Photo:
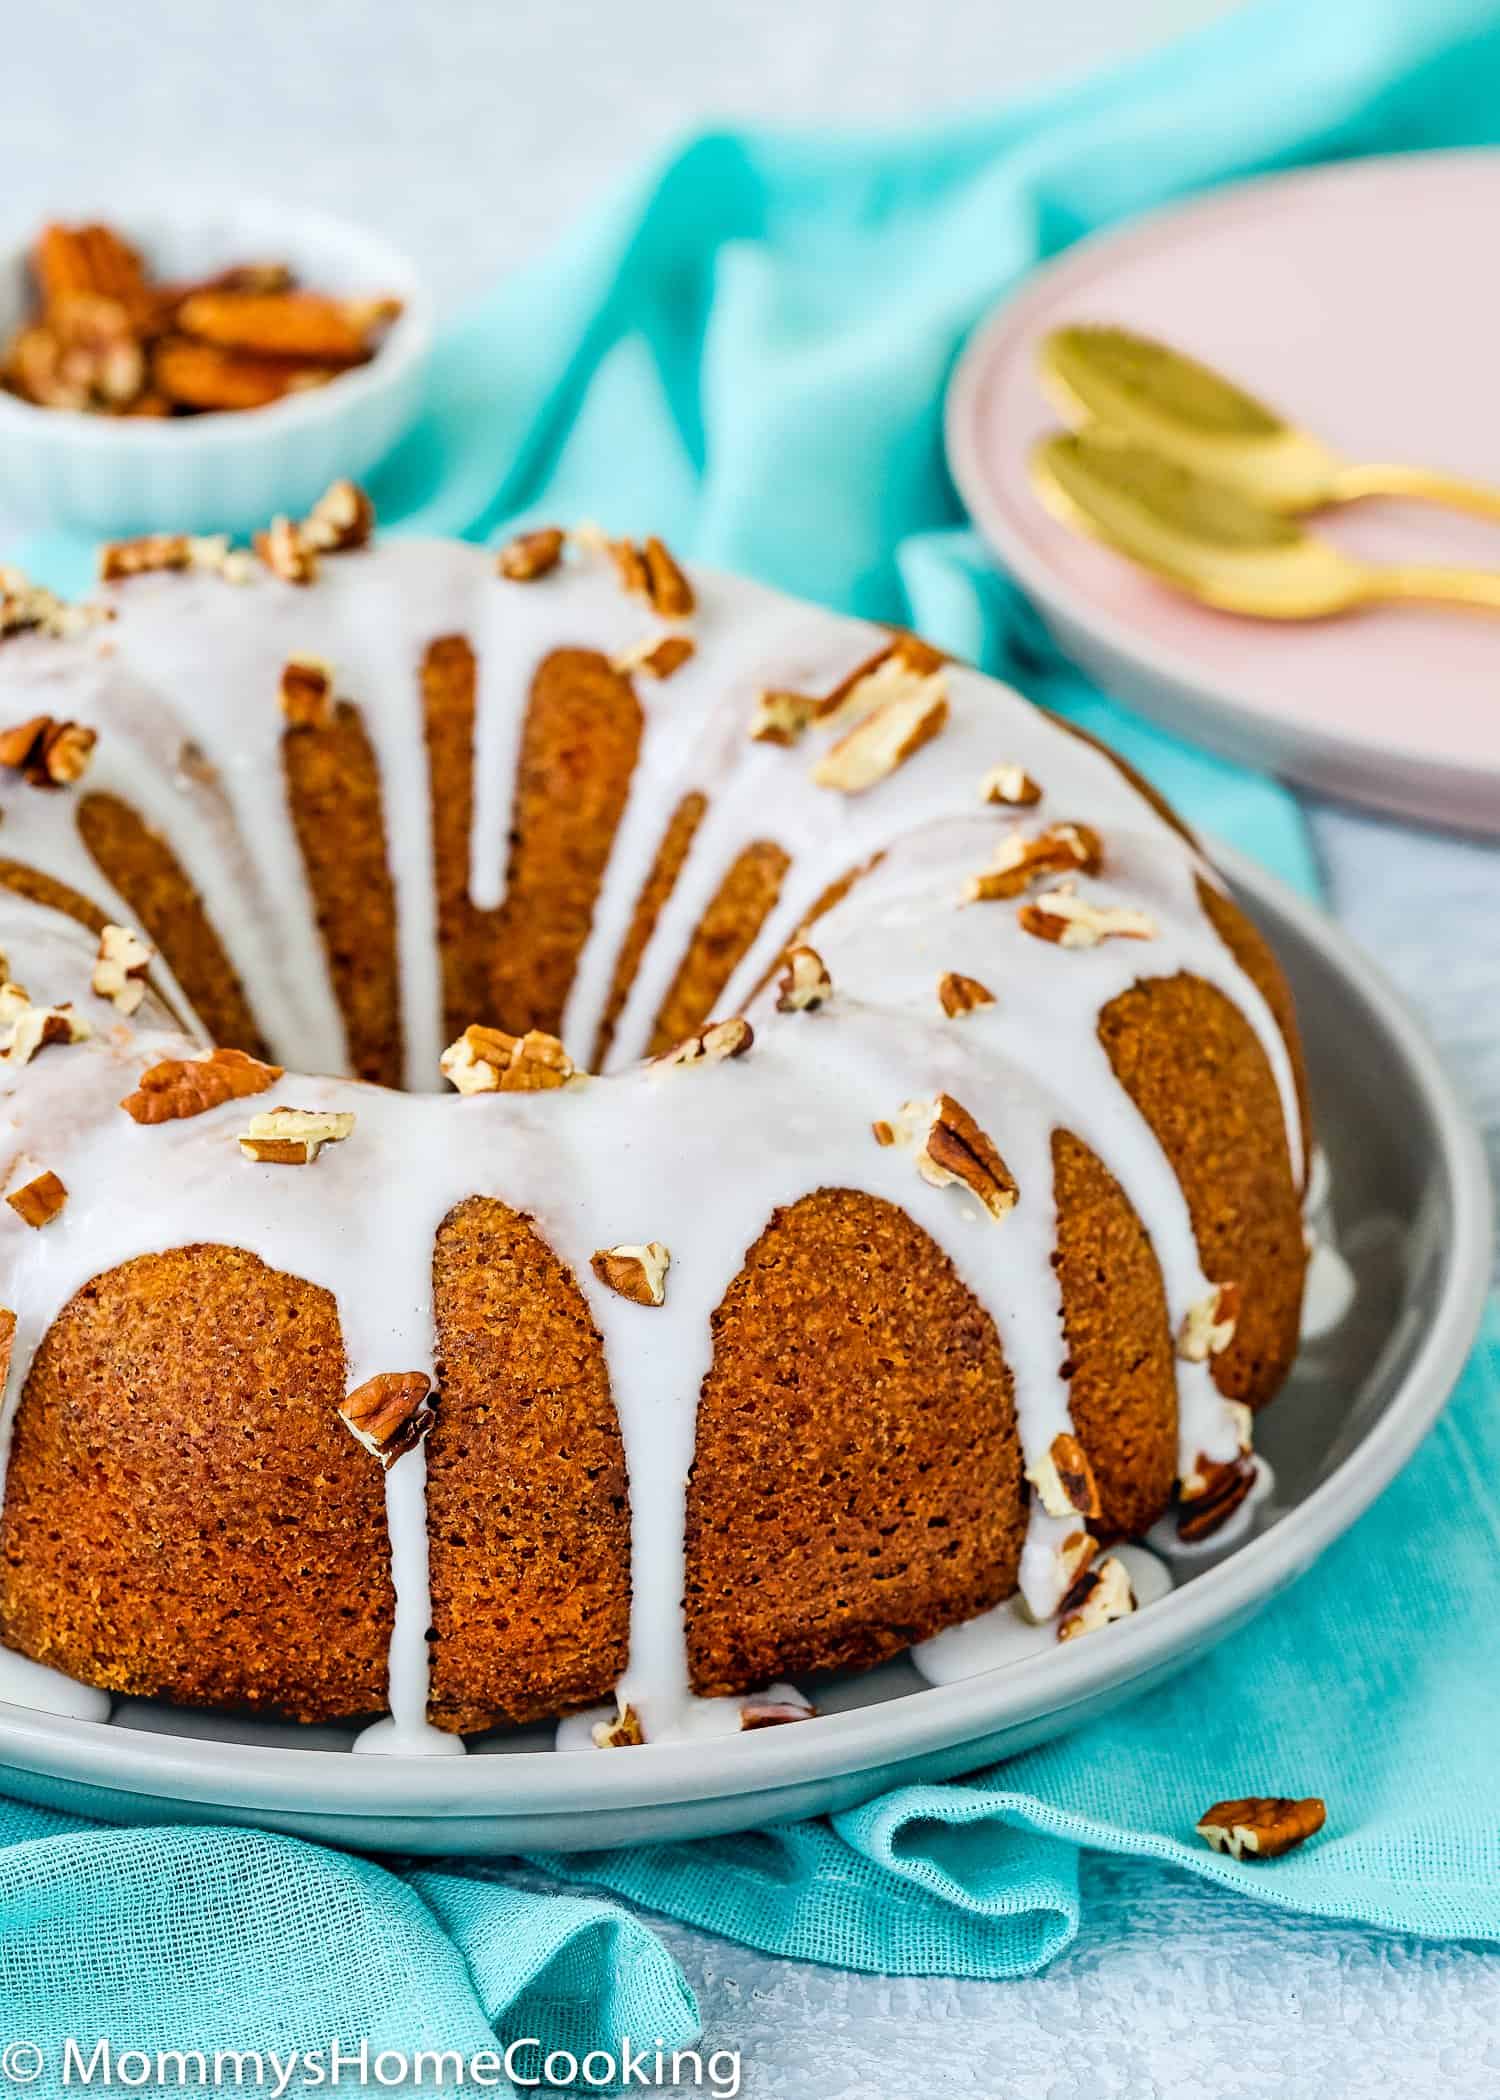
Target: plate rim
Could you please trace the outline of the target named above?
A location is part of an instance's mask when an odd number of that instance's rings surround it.
[[[1129,686],[1128,699],[1175,731],[1199,738],[1238,759],[1294,772],[1315,786],[1360,802],[1419,815],[1444,827],[1500,832],[1500,762],[1472,766],[1434,758],[1418,746],[1265,714],[1206,682],[1197,665],[1074,590],[1015,528],[984,471],[976,421],[982,382],[1005,338],[1024,330],[1031,310],[1094,274],[1102,256],[1126,256],[1153,245],[1163,227],[1236,216],[1265,193],[1367,180],[1414,163],[1481,161],[1500,169],[1500,145],[1431,148],[1321,162],[1259,174],[1166,202],[1127,220],[1095,231],[1035,268],[1018,290],[1000,300],[971,331],[950,374],[943,410],[944,448],[949,470],[968,516],[1013,579],[1037,602],[1049,622],[1083,634],[1090,645],[1116,659],[1111,675]],[[1371,765],[1403,774],[1405,789],[1427,785],[1425,794],[1368,781]],[[1456,816],[1436,795],[1457,789],[1471,813],[1483,805],[1488,815]]]
[[[1403,998],[1337,923],[1264,870],[1213,843],[1211,856],[1235,888],[1265,905],[1376,1014],[1392,1058],[1402,1065],[1427,1104],[1445,1188],[1453,1252],[1412,1363],[1388,1407],[1331,1474],[1272,1529],[1097,1642],[1073,1643],[1009,1667],[794,1727],[717,1741],[649,1747],[642,1757],[606,1758],[539,1750],[453,1759],[364,1756],[296,1746],[242,1744],[119,1727],[0,1703],[0,1764],[131,1800],[151,1797],[236,1812],[430,1821],[592,1813],[701,1802],[731,1793],[745,1801],[744,1826],[754,1825],[760,1795],[877,1770],[1081,1703],[1213,1638],[1215,1626],[1270,1599],[1356,1520],[1401,1468],[1446,1405],[1478,1330],[1489,1287],[1492,1230],[1489,1176],[1480,1134],[1428,1038]]]

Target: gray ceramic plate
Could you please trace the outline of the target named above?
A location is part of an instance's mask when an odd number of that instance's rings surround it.
[[[350,1756],[350,1732],[238,1721],[121,1701],[110,1724],[66,1719],[0,1703],[0,1782],[7,1793],[109,1819],[247,1822],[367,1850],[502,1852],[599,1846],[721,1832],[850,1805],[908,1779],[953,1776],[1058,1734],[1157,1683],[1243,1624],[1353,1522],[1405,1462],[1446,1401],[1474,1336],[1489,1277],[1489,1190],[1479,1141],[1432,1051],[1394,993],[1330,922],[1264,875],[1222,855],[1243,900],[1276,944],[1300,1002],[1320,1133],[1331,1166],[1337,1236],[1359,1282],[1354,1312],[1330,1338],[1305,1348],[1289,1388],[1258,1429],[1258,1444],[1276,1470],[1276,1519],[1240,1548],[1133,1616],[1101,1633],[943,1688],[924,1688],[907,1662],[817,1688],[818,1720],[723,1741],[615,1754],[552,1751],[550,1730],[489,1739],[463,1761]]]

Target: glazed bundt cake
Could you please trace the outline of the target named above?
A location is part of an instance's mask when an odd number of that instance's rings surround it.
[[[0,605],[0,1049],[8,1104],[0,1233],[8,1456],[0,1541],[0,1640],[26,1657],[106,1690],[318,1720],[388,1718],[375,1744],[417,1748],[606,1703],[607,1745],[792,1718],[808,1709],[783,1679],[875,1662],[1014,1597],[1068,1639],[1131,1608],[1112,1546],[1175,1511],[1184,1538],[1207,1537],[1250,1490],[1249,1412],[1273,1397],[1295,1353],[1304,1263],[1300,1194],[1308,1151],[1296,1027],[1280,970],[1183,825],[1119,759],[932,648],[716,575],[686,574],[662,544],[538,530],[495,551],[372,536],[368,505],[343,484],[303,523],[279,521],[253,551],[167,536],[105,550],[101,606],[74,609],[8,575]]]

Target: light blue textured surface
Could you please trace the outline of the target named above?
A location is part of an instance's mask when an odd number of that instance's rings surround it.
[[[547,262],[515,279],[453,344],[435,441],[455,471],[439,480],[413,455],[385,493],[388,512],[403,490],[432,523],[482,531],[517,509],[591,510],[616,527],[663,522],[693,552],[873,614],[912,614],[950,644],[1020,671],[1031,690],[1064,676],[985,575],[958,523],[937,450],[936,392],[963,331],[1019,269],[1079,233],[1180,188],[1300,157],[1495,136],[1500,33],[1492,7],[1431,0],[1421,10],[1341,0],[1322,9],[1263,7],[1117,77],[897,144],[712,138],[651,173]],[[1378,1511],[1215,1669],[1211,1700],[1172,1690],[1102,1730],[1006,1767],[991,1793],[935,1788],[814,1832],[593,1865],[644,1900],[765,1944],[846,1962],[967,1974],[1012,1974],[1064,1943],[1077,1912],[1074,1839],[1168,1857],[1306,1909],[1453,1934],[1494,1935],[1493,1775],[1476,1762],[1496,1736],[1494,1694],[1471,1664],[1495,1621],[1495,1407],[1491,1364]],[[265,2039],[321,2017],[371,2033],[434,2032],[461,2046],[474,2010],[493,2018],[576,1922],[585,1972],[568,2017],[594,2005],[588,1952],[610,1928],[502,1893],[487,1876],[424,1915],[378,1870],[283,1841],[218,1834],[63,1834],[63,1819],[13,1809],[12,1850],[0,1856],[0,2004],[58,2022],[120,2002],[185,2036]],[[1334,1818],[1323,1843],[1275,1869],[1234,1869],[1185,1848],[1188,1824],[1213,1792],[1288,1785],[1327,1792]],[[1279,794],[1140,731],[1137,755],[1204,824],[1306,879],[1298,830]],[[627,1964],[658,2021],[690,2018],[670,1977],[625,1927]],[[466,1979],[428,1934],[428,1914],[456,1928]],[[371,1940],[393,1951],[364,1989]]]

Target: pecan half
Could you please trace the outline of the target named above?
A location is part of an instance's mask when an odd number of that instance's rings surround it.
[[[798,944],[786,951],[784,969],[778,981],[777,1010],[783,1012],[814,1010],[823,1004],[833,991],[832,981],[820,955],[813,947]]]
[[[97,741],[96,731],[76,723],[41,715],[0,732],[0,766],[20,771],[29,785],[50,789],[75,784],[87,769]]]
[[[1076,895],[1075,886],[1067,882],[1018,908],[1017,918],[1024,932],[1066,948],[1091,948],[1110,938],[1153,939],[1158,929],[1148,914],[1127,908],[1097,906]]]
[[[1111,1554],[1085,1570],[1064,1600],[1064,1609],[1057,1626],[1057,1640],[1064,1642],[1099,1629],[1135,1611],[1137,1604],[1124,1564]]]
[[[499,1091],[538,1091],[560,1088],[575,1076],[577,1070],[562,1043],[556,1037],[533,1029],[520,1038],[481,1024],[473,1024],[441,1054],[441,1073],[462,1095]]]
[[[957,1018],[996,1003],[994,994],[976,979],[954,972],[946,972],[938,982],[938,999],[943,1011],[949,1018]]]
[[[969,1112],[949,1094],[943,1093],[931,1100],[907,1101],[896,1120],[875,1125],[877,1140],[883,1144],[912,1143],[917,1171],[931,1186],[942,1187],[958,1183],[969,1189],[994,1219],[1004,1218],[1018,1200],[1018,1186],[996,1147]]]
[[[23,1185],[7,1194],[5,1200],[27,1226],[40,1230],[59,1215],[66,1204],[68,1191],[57,1175],[50,1170],[44,1170]]]
[[[143,1072],[137,1089],[118,1104],[137,1124],[150,1125],[195,1116],[231,1100],[253,1096],[267,1090],[283,1076],[283,1068],[262,1062],[235,1048],[216,1048],[199,1057],[163,1060]]]
[[[243,1155],[255,1163],[301,1165],[315,1162],[324,1146],[345,1141],[354,1130],[354,1113],[280,1107],[254,1115],[237,1141]]]
[[[1324,1827],[1326,1816],[1325,1804],[1319,1797],[1245,1797],[1212,1804],[1195,1825],[1198,1834],[1216,1851],[1226,1853],[1238,1861],[1264,1861],[1292,1851]]]
[[[520,582],[529,582],[547,575],[560,564],[566,543],[566,534],[560,527],[542,527],[517,535],[501,547],[496,558],[497,571],[505,579]]]
[[[750,1023],[741,1016],[707,1024],[652,1061],[657,1066],[691,1065],[703,1062],[719,1062],[744,1056],[754,1044],[754,1033]]]
[[[331,726],[334,718],[334,675],[331,665],[322,659],[299,655],[289,659],[281,673],[279,699],[282,714],[292,728],[324,729]]]
[[[998,765],[984,775],[981,784],[981,797],[985,803],[1017,807],[1029,807],[1041,802],[1042,788],[1023,768],[1016,765]]]
[[[1100,1517],[1101,1507],[1096,1482],[1086,1453],[1074,1434],[1065,1431],[1057,1433],[1047,1451],[1026,1471],[1026,1476],[1036,1490],[1044,1510],[1051,1516],[1077,1515],[1091,1521]]]
[[[621,1245],[595,1252],[591,1258],[591,1267],[600,1280],[616,1293],[641,1306],[661,1306],[665,1299],[665,1278],[670,1262],[670,1252],[663,1243],[652,1242],[638,1245]]]
[[[1097,832],[1086,824],[1060,823],[1031,836],[1015,830],[994,850],[989,869],[969,879],[964,892],[965,902],[992,901],[1019,897],[1044,874],[1074,871],[1097,875],[1103,865],[1102,843]]]
[[[349,1393],[338,1413],[355,1439],[387,1469],[421,1442],[434,1423],[431,1380],[425,1372],[377,1373]]]

